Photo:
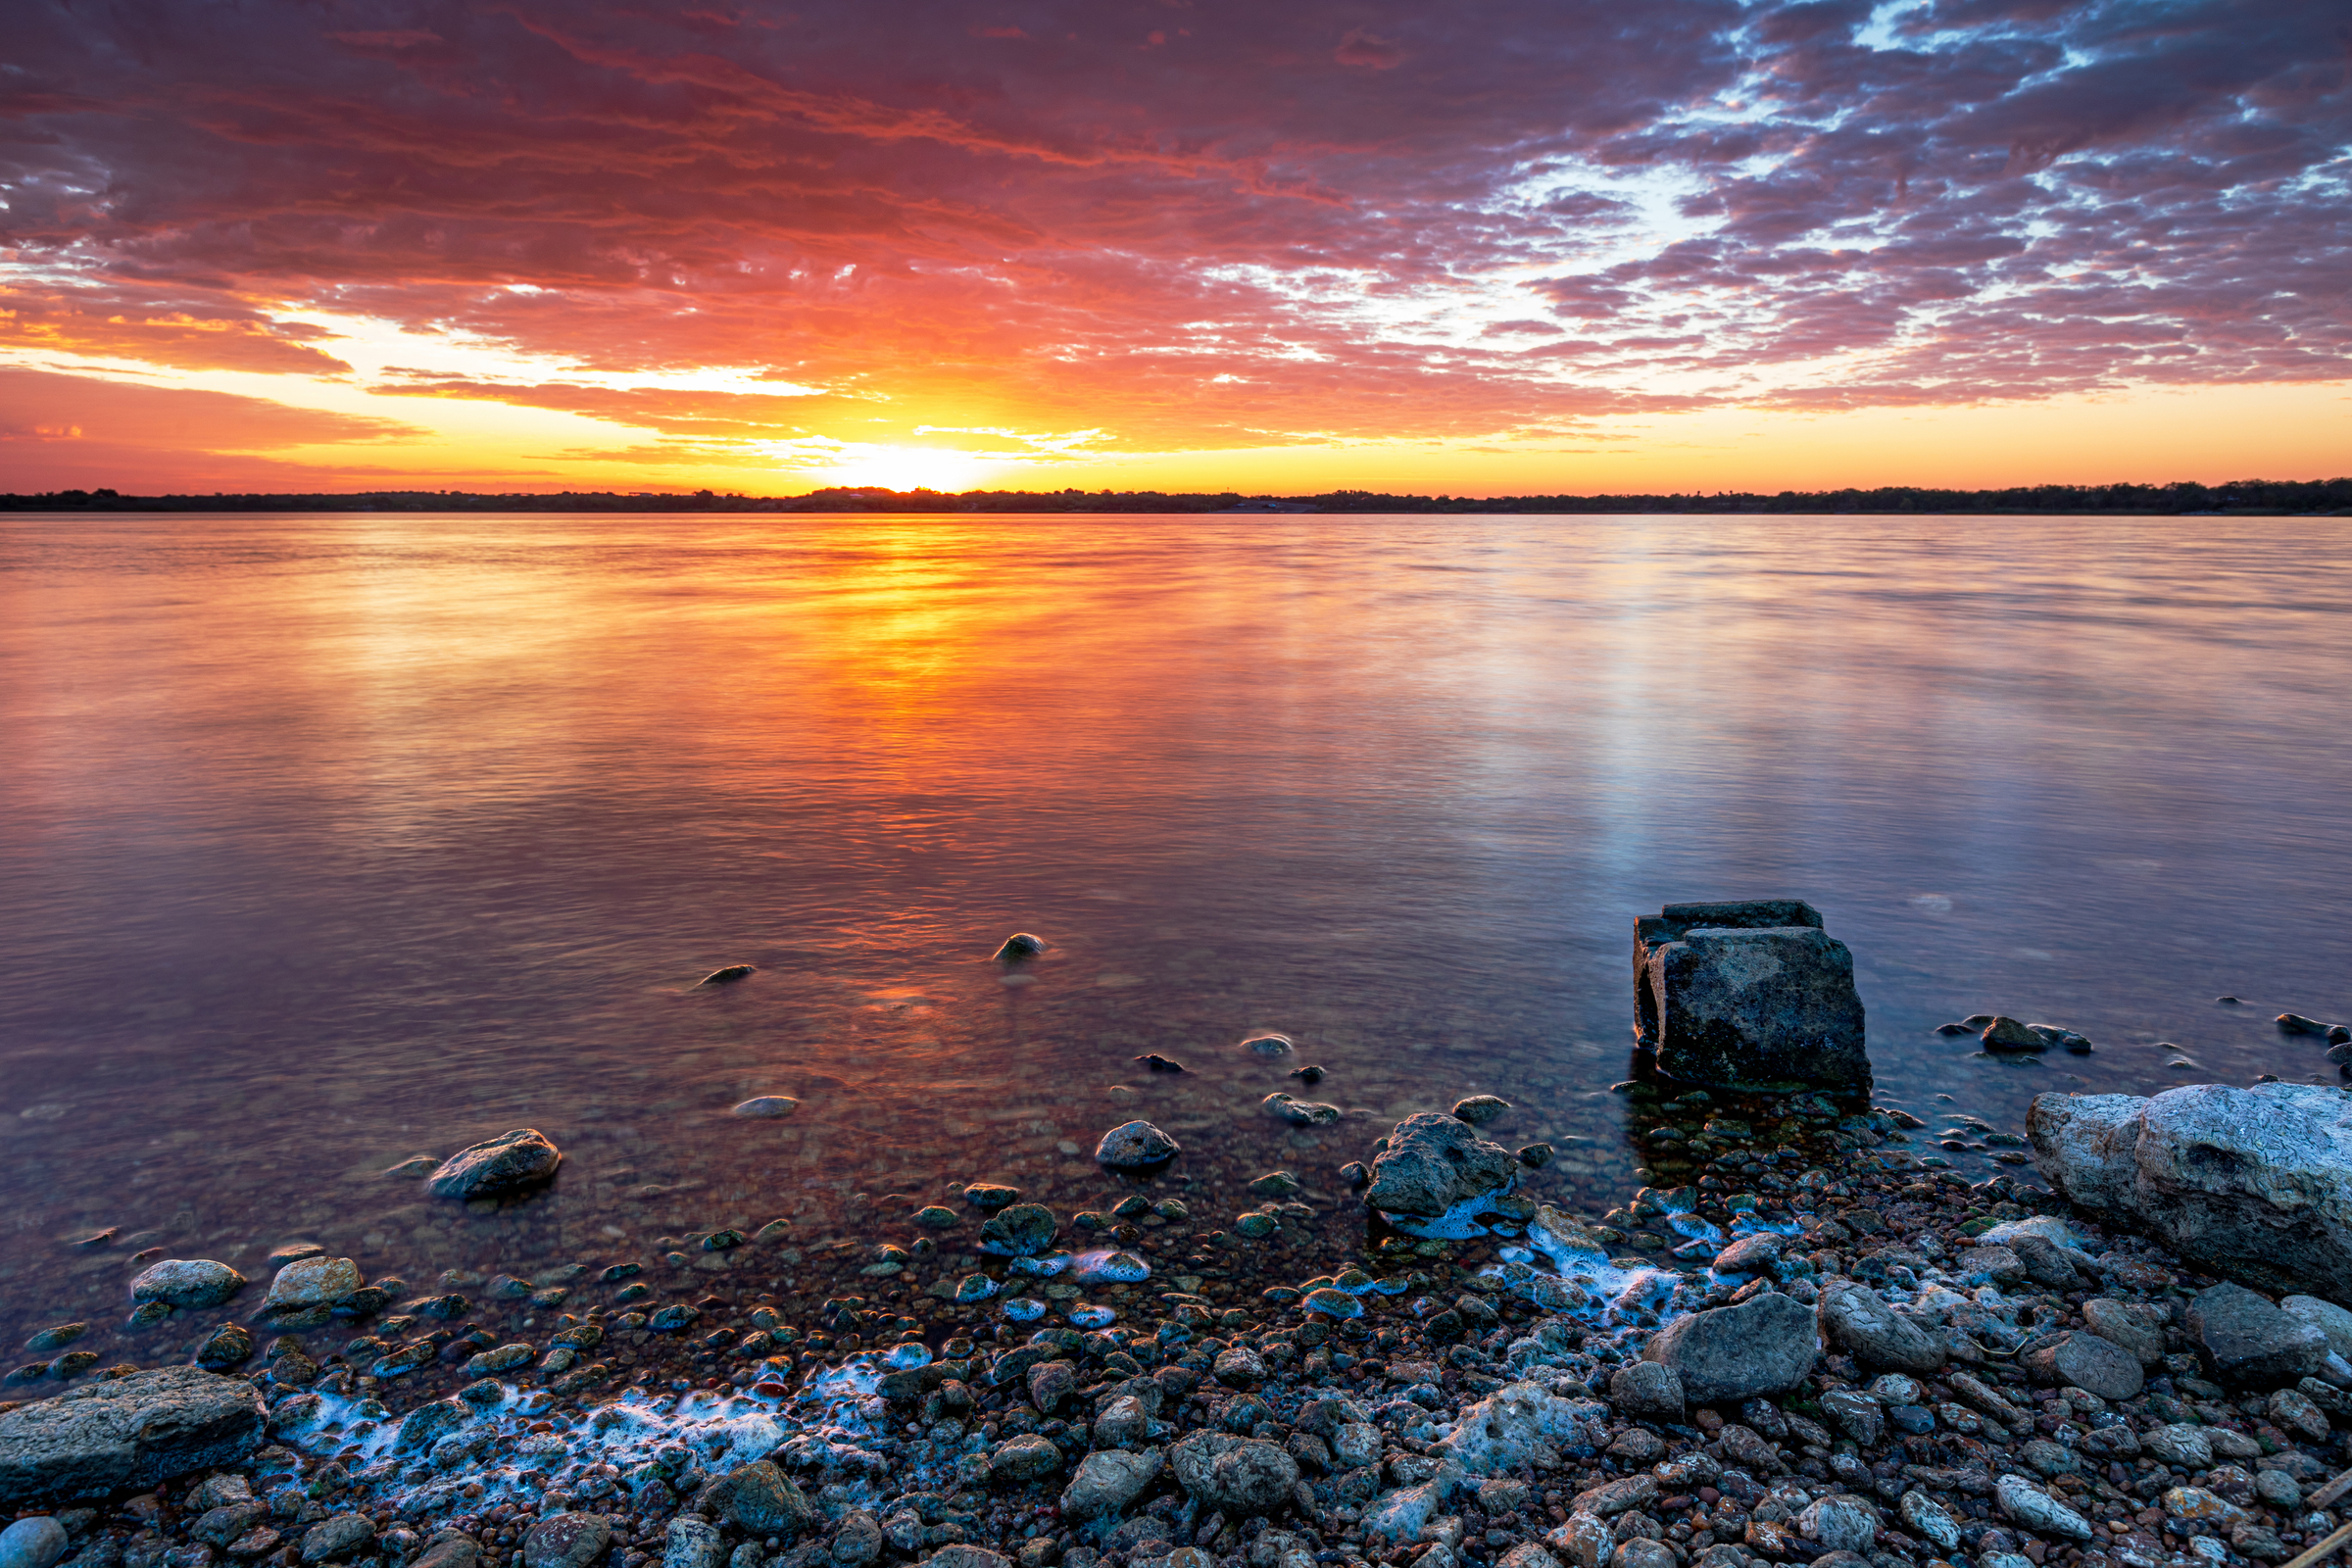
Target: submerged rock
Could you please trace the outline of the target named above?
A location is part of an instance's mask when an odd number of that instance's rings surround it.
[[[149,1487],[193,1470],[236,1464],[261,1443],[267,1411],[255,1387],[245,1379],[222,1377],[191,1366],[140,1372],[0,1412],[0,1505],[104,1495],[122,1490]]]
[[[129,1282],[133,1303],[159,1302],[172,1306],[198,1308],[215,1306],[228,1299],[248,1282],[234,1267],[217,1261],[198,1259],[164,1259],[153,1264]]]
[[[1470,1125],[1448,1114],[1422,1111],[1398,1123],[1372,1163],[1364,1200],[1401,1230],[1416,1234],[1475,1211],[1478,1206],[1508,1195],[1515,1187],[1520,1166],[1512,1152],[1480,1137]]]
[[[1664,906],[1660,915],[1636,920],[1637,1043],[1652,1050],[1659,1071],[1680,1080],[1728,1087],[1757,1087],[1803,1082],[1867,1086],[1871,1079],[1864,1045],[1864,1012],[1853,983],[1852,953],[1822,930],[1822,917],[1808,905],[1792,899]]]
[[[427,1188],[434,1196],[463,1199],[497,1196],[543,1182],[553,1177],[563,1156],[554,1144],[534,1128],[514,1129],[462,1150],[445,1160],[428,1179]]]
[[[1110,1129],[1100,1140],[1096,1152],[1098,1162],[1115,1169],[1147,1168],[1163,1163],[1181,1152],[1181,1146],[1170,1136],[1147,1121],[1135,1120]]]
[[[1496,1120],[1512,1108],[1510,1102],[1496,1096],[1481,1095],[1466,1098],[1454,1103],[1450,1113],[1458,1119],[1473,1125],[1482,1126]]]
[[[1279,1034],[1269,1034],[1250,1038],[1241,1043],[1241,1048],[1257,1055],[1270,1057],[1290,1054],[1295,1048],[1295,1044],[1289,1037]]]
[[[1004,940],[993,956],[1001,962],[1018,962],[1041,955],[1048,947],[1040,938],[1025,932],[1016,932]]]
[[[740,1102],[731,1107],[731,1114],[739,1117],[772,1119],[787,1117],[796,1111],[800,1103],[799,1100],[789,1096],[773,1095],[756,1097]]]
[[[313,1255],[289,1262],[274,1275],[264,1302],[265,1310],[275,1313],[337,1301],[362,1288],[364,1280],[355,1260]]]
[[[698,986],[721,986],[741,981],[756,972],[756,966],[748,963],[739,963],[721,967],[710,973],[698,982]]]
[[[2029,1109],[2028,1131],[2036,1163],[2060,1193],[2082,1207],[2143,1226],[2183,1255],[2240,1279],[2352,1300],[2352,1098],[2329,1086],[2271,1083],[2244,1090],[2212,1084],[2182,1087],[2150,1097],[2042,1094]]]

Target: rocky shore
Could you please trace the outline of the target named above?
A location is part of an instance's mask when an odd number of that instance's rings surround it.
[[[1146,1171],[1113,1208],[1064,1216],[985,1185],[909,1216],[908,1235],[836,1257],[834,1295],[791,1316],[740,1267],[710,1289],[695,1257],[762,1242],[727,1231],[682,1241],[666,1278],[630,1264],[367,1283],[347,1258],[281,1257],[259,1310],[233,1315],[243,1277],[203,1259],[152,1260],[131,1288],[137,1309],[207,1323],[191,1368],[93,1370],[68,1395],[0,1409],[0,1486],[18,1518],[0,1542],[0,1568],[208,1568],[216,1562],[381,1568],[810,1568],[935,1560],[944,1568],[1293,1568],[1349,1562],[1513,1568],[1729,1568],[1754,1560],[1848,1568],[2096,1568],[2282,1560],[2337,1523],[2310,1493],[2348,1462],[2335,1428],[2352,1424],[2352,1316],[2300,1297],[2281,1307],[2007,1174],[1974,1185],[1904,1148],[1917,1119],[1820,1094],[1657,1095],[1643,1087],[1660,1181],[1622,1209],[1579,1219],[1512,1192],[1547,1150],[1508,1151],[1479,1134],[1500,1101],[1408,1119],[1346,1171],[1262,1177],[1260,1206],[1212,1224]],[[556,1154],[520,1132],[463,1155],[476,1171],[549,1169]],[[1317,1253],[1275,1242],[1317,1208],[1358,1219]],[[1300,1198],[1349,1180],[1391,1209]],[[1441,1146],[1468,1188],[1449,1189],[1414,1161]],[[944,1252],[936,1238],[977,1229],[978,1257]],[[69,1323],[43,1346],[72,1354]]]

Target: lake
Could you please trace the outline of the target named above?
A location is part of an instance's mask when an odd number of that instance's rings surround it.
[[[1144,1115],[1176,1134],[1188,1202],[1227,1215],[1259,1171],[1294,1169],[1342,1240],[1363,1220],[1336,1174],[1398,1115],[1492,1092],[1515,1106],[1488,1135],[1558,1151],[1529,1192],[1591,1212],[1630,1196],[1631,922],[1666,901],[1799,896],[1855,954],[1881,1104],[2020,1130],[2034,1093],[2325,1076],[2324,1044],[2278,1033],[2274,1013],[2352,1016],[2352,576],[2340,519],[1792,516],[902,516],[86,514],[0,517],[0,1332],[81,1316],[116,1332],[130,1246],[223,1259],[260,1278],[272,1246],[306,1240],[402,1276],[654,1256],[686,1232],[786,1219],[808,1244],[909,1239],[906,1213],[985,1177],[1071,1212],[1120,1196],[1088,1156],[1105,1128]],[[555,1192],[476,1214],[381,1171],[527,1124],[567,1152]],[[1980,1010],[2079,1029],[2095,1053],[1996,1060],[1933,1026]],[[1258,1108],[1278,1089],[1348,1109],[1339,1126],[1293,1130]],[[1050,946],[1016,974],[989,956],[1015,930]],[[781,1121],[728,1113],[758,1094],[801,1100]],[[1237,1043],[1274,1029],[1298,1049],[1269,1062]],[[2000,1170],[1983,1144],[1947,1155],[1969,1177]],[[759,966],[739,985],[695,986],[729,963]]]

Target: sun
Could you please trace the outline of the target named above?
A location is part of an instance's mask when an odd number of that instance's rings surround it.
[[[848,447],[822,467],[807,470],[808,477],[824,484],[851,487],[877,486],[901,491],[922,488],[944,491],[969,490],[998,467],[998,462],[985,455],[949,448],[873,445]]]

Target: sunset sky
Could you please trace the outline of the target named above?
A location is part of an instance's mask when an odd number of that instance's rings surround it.
[[[2342,0],[1740,2],[1732,0],[1497,0],[1491,4],[1070,0],[828,4],[16,0],[0,59],[0,490],[697,489],[791,494],[823,484],[1494,493],[2334,476],[2352,470],[2352,15]]]

